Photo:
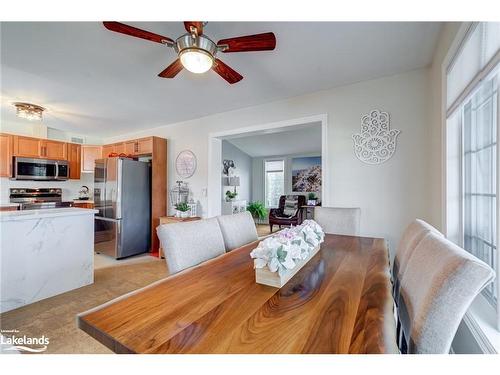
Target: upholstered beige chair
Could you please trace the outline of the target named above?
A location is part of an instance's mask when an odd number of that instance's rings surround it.
[[[411,255],[401,281],[398,314],[404,336],[402,342],[402,352],[415,353],[444,354],[449,353],[450,347],[458,326],[470,304],[480,291],[494,279],[494,272],[489,266],[439,234],[431,230],[420,242]]]
[[[324,232],[329,234],[352,235],[359,235],[360,220],[361,212],[360,208],[350,208],[328,207],[315,207],[314,212],[314,220],[323,228]]]
[[[165,225],[161,225],[157,227],[157,233],[164,251],[168,267],[170,273],[173,274],[225,253],[225,246],[221,230],[218,222],[216,218],[203,220],[187,222],[183,222]]]
[[[251,215],[249,211],[231,215],[226,215],[217,217],[223,237],[226,251],[230,251],[254,241],[258,240],[258,236],[255,224]]]
[[[437,234],[442,235],[438,230],[423,220],[417,219],[406,228],[402,236],[394,258],[392,273],[393,283],[393,294],[396,305],[398,301],[400,282],[401,278],[406,268],[409,258],[417,246],[428,233],[433,232]]]

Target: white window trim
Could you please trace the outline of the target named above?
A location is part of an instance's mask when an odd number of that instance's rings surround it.
[[[463,22],[445,57],[441,66],[441,142],[442,190],[441,194],[442,198],[442,227],[446,236],[448,222],[447,217],[448,208],[447,207],[447,157],[448,153],[447,146],[447,120],[449,116],[456,109],[455,105],[460,96],[448,110],[446,101],[447,95],[447,72],[448,68],[453,62],[454,57],[458,52],[471,27],[472,22]],[[487,323],[484,314],[479,311],[484,310],[482,303],[486,300],[481,294],[472,304],[466,313],[463,320],[483,352],[489,354],[496,354],[500,352],[500,314],[497,306],[496,317],[497,322],[491,323]],[[486,69],[495,65],[487,64],[489,65],[475,77],[471,83],[464,91],[470,90],[470,86],[476,85],[484,78]],[[500,286],[500,262],[497,262],[498,266],[496,272],[497,273],[495,282]],[[500,111],[497,111],[497,136],[500,136]],[[500,173],[497,173],[497,197],[499,197],[500,185]],[[497,199],[497,217],[500,218],[500,199]],[[500,165],[500,152],[497,152],[497,165]],[[497,232],[497,244],[500,244],[500,231]],[[497,54],[494,59],[498,63],[499,54]],[[498,95],[498,100],[500,105],[500,95]],[[500,257],[497,250],[497,257]]]

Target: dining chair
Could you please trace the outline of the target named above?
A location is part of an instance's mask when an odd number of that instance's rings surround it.
[[[443,236],[442,233],[432,226],[421,219],[416,219],[407,226],[402,236],[397,249],[393,263],[392,271],[393,287],[393,296],[397,306],[400,286],[400,281],[406,269],[409,258],[417,246],[428,233],[432,232]]]
[[[169,271],[171,275],[215,257],[225,253],[225,247],[223,238],[217,218],[203,220],[177,223],[157,226],[157,231],[165,256]]]
[[[450,347],[460,322],[473,300],[494,278],[494,271],[486,264],[439,234],[431,230],[421,241],[411,255],[401,282],[401,287],[398,306],[398,317],[401,323],[400,349],[402,353],[414,353],[445,354],[449,353]]]
[[[254,220],[250,212],[246,211],[237,214],[218,216],[217,219],[223,236],[226,252],[230,251],[252,242],[258,240],[258,236]]]
[[[328,234],[351,235],[359,235],[361,208],[319,207],[314,208],[314,219],[322,228],[324,232]]]

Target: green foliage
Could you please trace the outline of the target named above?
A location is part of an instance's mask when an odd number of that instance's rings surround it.
[[[259,201],[254,201],[256,202],[250,202],[247,207],[247,210],[251,213],[254,218],[257,218],[262,220],[266,218],[268,213],[263,203]]]
[[[317,199],[316,196],[317,195],[313,192],[309,192],[311,193],[308,193],[308,198],[309,200],[313,200]]]
[[[234,199],[237,195],[237,192],[233,192],[229,190],[227,191],[226,192],[226,197],[230,199]]]
[[[180,203],[175,205],[176,210],[183,212],[186,212],[190,210],[190,208],[186,202],[182,202]]]

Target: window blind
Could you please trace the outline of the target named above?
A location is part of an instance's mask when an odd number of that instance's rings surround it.
[[[496,22],[483,22],[479,23],[472,23],[466,33],[466,35],[447,69],[447,95],[446,99],[447,105],[447,118],[451,115],[466,98],[472,94],[472,92],[479,82],[483,80],[500,61],[500,23]]]

